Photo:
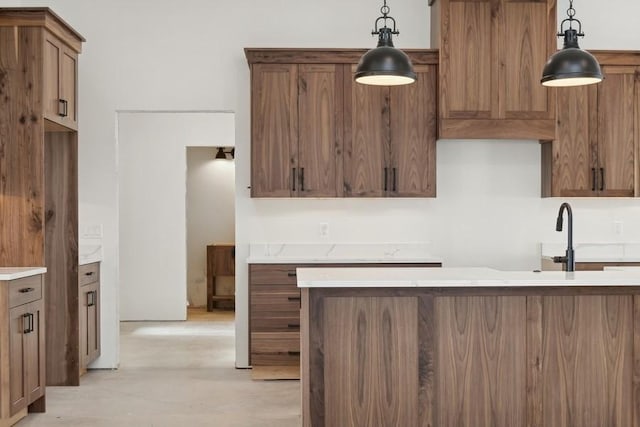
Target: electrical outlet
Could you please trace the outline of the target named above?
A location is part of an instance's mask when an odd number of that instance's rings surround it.
[[[613,222],[614,230],[614,231],[616,235],[622,235],[623,233],[623,222],[618,220],[617,220]]]
[[[319,233],[321,237],[327,237],[329,234],[329,224],[324,222],[319,224]]]

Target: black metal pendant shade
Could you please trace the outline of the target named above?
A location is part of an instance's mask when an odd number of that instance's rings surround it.
[[[599,64],[596,58],[588,52],[581,49],[578,44],[578,37],[584,36],[581,30],[581,25],[580,21],[574,18],[575,12],[572,5],[572,1],[570,1],[570,9],[567,11],[569,18],[562,21],[561,26],[561,31],[564,23],[569,21],[569,28],[562,33],[558,33],[558,36],[564,36],[564,43],[563,48],[551,56],[543,68],[543,72],[541,83],[546,86],[557,87],[564,87],[585,85],[597,83],[603,80],[603,75]],[[579,23],[579,31],[572,28],[573,20]]]
[[[392,39],[392,35],[400,33],[395,29],[395,20],[388,16],[389,10],[385,0],[384,5],[381,9],[382,16],[377,19],[372,34],[379,36],[377,47],[366,52],[361,58],[357,66],[354,78],[356,82],[364,84],[389,86],[396,85],[411,84],[417,79],[410,58],[402,51],[394,47]],[[387,18],[393,22],[393,29],[386,27]],[[378,23],[381,19],[384,20],[385,24],[382,28],[378,29]]]

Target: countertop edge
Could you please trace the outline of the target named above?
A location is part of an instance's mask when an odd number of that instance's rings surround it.
[[[9,267],[7,268],[0,268],[0,280],[5,281],[13,280],[43,274],[47,272],[47,267]]]
[[[280,257],[276,258],[272,257],[250,257],[245,261],[249,264],[404,264],[427,264],[438,263],[442,264],[443,260],[440,258],[296,258]]]

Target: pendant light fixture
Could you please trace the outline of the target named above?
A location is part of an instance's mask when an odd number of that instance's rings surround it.
[[[556,36],[560,37],[564,36],[564,45],[562,49],[552,55],[544,66],[541,83],[546,86],[556,87],[577,86],[598,83],[603,79],[601,68],[596,58],[588,52],[579,48],[578,41],[578,37],[584,37],[582,30],[580,21],[574,18],[575,14],[575,10],[573,7],[573,0],[570,0],[570,5],[567,11],[568,17],[561,22],[560,31]],[[563,33],[563,27],[567,21],[569,26]],[[578,30],[573,28],[574,20],[578,25]]]
[[[416,80],[416,76],[411,61],[407,55],[400,50],[395,48],[392,41],[392,35],[398,35],[395,19],[389,16],[390,9],[387,5],[386,0],[384,0],[384,5],[380,8],[382,15],[376,19],[374,29],[371,34],[380,36],[376,48],[368,51],[362,56],[358,64],[355,75],[355,81],[363,84],[389,86],[409,84]],[[393,23],[393,29],[387,27],[387,19]],[[378,28],[378,24],[382,19],[384,22],[382,28]]]

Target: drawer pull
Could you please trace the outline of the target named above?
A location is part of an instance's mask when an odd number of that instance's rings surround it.
[[[22,315],[23,319],[23,333],[26,334],[30,333],[34,331],[34,318],[32,313],[26,313]],[[24,324],[26,320],[26,322],[27,326],[25,328]]]
[[[296,272],[289,272],[287,273],[288,277],[296,277]]]
[[[86,272],[85,275],[87,276],[91,276],[95,273],[92,271],[88,272]]]
[[[293,356],[298,356],[300,355],[300,351],[287,351],[288,355]]]
[[[292,296],[286,298],[290,301],[301,301],[301,297],[290,297]]]
[[[286,326],[289,328],[299,328],[300,326],[300,324],[298,323],[290,323]]]
[[[35,288],[31,287],[26,287],[28,288],[23,288],[18,291],[21,293],[27,293],[35,291]]]

